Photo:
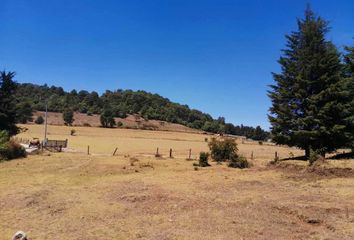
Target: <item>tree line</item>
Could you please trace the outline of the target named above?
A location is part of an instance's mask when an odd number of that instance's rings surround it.
[[[103,127],[115,127],[115,122],[111,119],[115,117],[125,118],[129,114],[138,114],[147,120],[158,120],[181,124],[192,128],[214,133],[220,133],[244,136],[256,140],[265,140],[269,137],[269,133],[258,126],[256,128],[242,125],[238,126],[225,122],[225,118],[221,117],[214,119],[210,115],[194,109],[190,109],[188,105],[183,105],[172,102],[168,99],[156,94],[149,93],[145,91],[119,90],[111,91],[107,90],[101,95],[94,91],[93,92],[73,90],[69,92],[65,91],[62,87],[43,85],[41,86],[29,83],[17,84],[14,94],[16,111],[18,116],[17,121],[23,123],[31,120],[32,111],[44,111],[47,103],[48,111],[65,113],[65,116],[70,116],[70,112],[77,112],[84,113],[88,115],[97,114],[101,115],[101,123]]]
[[[271,86],[269,93],[272,103],[269,118],[271,125],[271,133],[275,143],[298,147],[305,150],[305,154],[308,159],[312,151],[323,156],[340,148],[354,148],[354,47],[344,47],[344,52],[340,53],[338,49],[326,36],[329,31],[329,23],[314,13],[309,6],[305,12],[304,18],[297,21],[298,29],[286,36],[286,48],[282,50],[282,54],[278,62],[281,66],[281,73],[273,73],[275,84]]]

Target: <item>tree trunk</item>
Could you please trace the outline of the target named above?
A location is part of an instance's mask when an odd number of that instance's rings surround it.
[[[305,147],[305,156],[307,160],[309,159],[310,155],[310,146],[306,146],[308,147]]]

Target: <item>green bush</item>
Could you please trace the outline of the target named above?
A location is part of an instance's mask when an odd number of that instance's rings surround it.
[[[228,165],[228,167],[237,168],[242,168],[240,169],[247,168],[249,167],[249,164],[247,160],[244,156],[240,156],[234,155],[236,156],[231,157],[230,161]]]
[[[200,152],[199,159],[199,166],[202,167],[207,167],[211,165],[208,163],[209,153],[204,152]]]
[[[216,161],[219,162],[231,160],[232,157],[236,155],[237,157],[237,145],[234,139],[230,139],[218,140],[214,138],[212,138],[208,145],[210,149],[212,158]]]
[[[42,116],[38,116],[35,121],[36,124],[43,124],[44,122],[44,118]]]
[[[311,149],[310,150],[309,161],[309,165],[312,166],[320,157],[319,153],[317,152],[319,151],[315,151]]]
[[[100,118],[101,126],[105,128],[113,128],[116,124],[113,114],[111,110],[112,109],[106,109],[101,113]]]
[[[63,113],[63,118],[65,125],[71,126],[74,121],[74,112],[70,109],[65,109]]]
[[[9,135],[7,131],[2,130],[1,132],[0,130],[0,145],[2,145],[9,141],[10,139]]]
[[[7,141],[7,142],[0,144],[0,160],[9,160],[17,158],[26,157],[26,152],[24,148],[20,145],[17,143],[13,141]]]

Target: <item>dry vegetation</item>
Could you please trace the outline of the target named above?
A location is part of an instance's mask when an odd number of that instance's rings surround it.
[[[240,153],[249,158],[253,150],[254,156],[252,168],[243,170],[228,168],[226,164],[218,165],[211,161],[211,167],[194,170],[192,162],[185,160],[188,155],[188,149],[192,147],[194,159],[198,152],[207,150],[206,136],[201,134],[75,127],[77,136],[70,136],[71,127],[49,126],[49,139],[69,139],[69,146],[73,152],[58,153],[30,156],[26,159],[0,163],[0,239],[9,239],[15,231],[20,229],[28,232],[32,240],[39,239],[222,239],[354,239],[354,174],[350,168],[354,167],[354,160],[343,160],[329,161],[318,167],[307,168],[305,162],[297,161],[287,161],[276,165],[268,166],[269,161],[273,159],[276,150],[281,158],[302,155],[303,151],[253,142],[239,143]],[[26,138],[43,136],[42,126],[28,125],[29,130],[19,136]],[[155,159],[156,146],[160,148],[163,158]],[[168,148],[174,148],[174,159],[168,159]],[[87,145],[91,146],[92,155],[85,155]],[[119,150],[117,156],[111,156],[116,146]]]

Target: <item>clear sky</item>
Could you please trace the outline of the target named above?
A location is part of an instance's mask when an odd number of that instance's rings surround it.
[[[215,117],[224,116],[229,123],[269,127],[267,116],[270,101],[265,93],[272,82],[271,71],[279,72],[279,66],[276,62],[285,43],[284,35],[296,29],[296,17],[302,17],[307,3],[311,3],[313,10],[331,22],[332,30],[328,36],[340,48],[347,44],[354,44],[354,0],[348,0],[204,0],[18,0],[0,0],[1,11],[0,18],[0,68],[17,72],[16,81],[61,86],[66,90],[76,89],[103,92],[107,89],[140,89],[159,94],[172,100],[209,113]]]

